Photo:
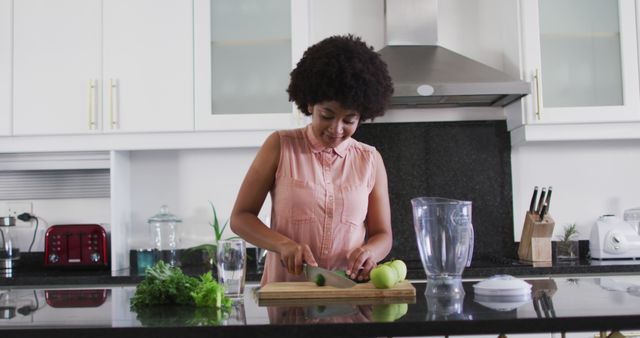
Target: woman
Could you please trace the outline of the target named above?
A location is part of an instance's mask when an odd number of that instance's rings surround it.
[[[274,132],[267,139],[257,154],[240,188],[231,216],[231,230],[249,242],[268,251],[261,285],[275,281],[299,281],[305,278],[301,275],[304,263],[329,269],[343,269],[354,280],[368,280],[371,269],[390,252],[392,241],[386,171],[380,154],[374,148],[351,138],[361,121],[383,115],[393,91],[386,65],[375,52],[359,38],[350,35],[330,37],[308,48],[292,73],[288,89],[289,99],[295,103],[301,112],[312,117],[311,123],[304,128]],[[260,221],[257,216],[268,193],[272,193],[271,229]]]

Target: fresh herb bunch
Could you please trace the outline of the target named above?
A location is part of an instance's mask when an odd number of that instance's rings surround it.
[[[229,312],[221,309],[210,307],[176,306],[148,306],[135,309],[136,318],[144,327],[162,327],[185,326],[216,326],[222,324],[229,316]]]
[[[230,298],[224,296],[225,287],[213,280],[211,272],[209,271],[201,276],[199,282],[194,290],[190,293],[194,300],[196,307],[203,307],[230,308],[232,304],[232,302]]]
[[[565,225],[564,230],[564,232],[560,238],[560,241],[565,242],[565,243],[571,241],[573,236],[578,234],[577,226],[575,222],[571,224]]]
[[[559,259],[574,259],[578,258],[579,254],[578,249],[577,238],[575,237],[578,233],[577,227],[575,223],[564,225],[564,233],[558,236],[557,249],[557,255]]]
[[[209,224],[212,228],[214,232],[214,244],[204,244],[191,248],[191,250],[204,250],[206,251],[211,263],[215,265],[217,260],[216,258],[218,242],[221,240],[225,230],[229,223],[229,219],[221,226],[218,218],[216,210],[212,202],[210,200],[209,203],[213,212],[213,216],[212,220]],[[237,236],[233,236],[226,239],[235,239],[240,238]]]
[[[131,308],[138,309],[155,305],[195,305],[199,307],[216,307],[228,311],[231,306],[231,301],[228,297],[224,296],[224,287],[212,279],[211,272],[202,275],[199,279],[185,275],[180,268],[172,267],[160,260],[155,266],[146,269],[146,275],[144,280],[136,287],[136,291],[131,300]]]

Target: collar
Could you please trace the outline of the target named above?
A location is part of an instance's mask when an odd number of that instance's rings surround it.
[[[321,152],[327,149],[330,149],[338,155],[344,158],[346,154],[348,148],[351,144],[353,142],[352,138],[349,138],[338,145],[337,147],[333,148],[325,147],[321,142],[314,134],[311,127],[311,124],[308,124],[305,128],[304,132],[309,142],[312,152],[315,153]]]

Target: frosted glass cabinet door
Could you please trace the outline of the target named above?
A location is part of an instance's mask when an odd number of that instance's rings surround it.
[[[195,24],[196,130],[249,130],[286,128],[295,125],[296,115],[286,92],[290,72],[306,44],[307,22],[299,19],[308,8],[307,1],[275,0],[195,0],[194,5]]]
[[[600,122],[633,120],[639,118],[638,67],[634,0],[538,0],[536,8],[532,7],[532,1],[523,1],[524,16],[530,24],[525,30],[534,30],[537,34],[537,41],[525,40],[529,48],[526,55],[529,71],[533,76],[534,90],[533,101],[534,117],[535,122]]]
[[[12,25],[11,14],[11,0],[0,0],[0,136],[11,135],[11,116],[12,112],[11,107],[11,55],[12,51],[11,46],[11,29]]]

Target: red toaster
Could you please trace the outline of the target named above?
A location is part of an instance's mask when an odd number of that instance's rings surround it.
[[[44,266],[69,267],[108,267],[108,244],[106,231],[99,224],[72,224],[70,225],[53,225],[47,230],[45,236]]]
[[[108,297],[108,289],[78,289],[76,290],[45,290],[45,298],[48,305],[55,308],[65,308],[88,307],[97,307],[105,303],[105,302]]]

